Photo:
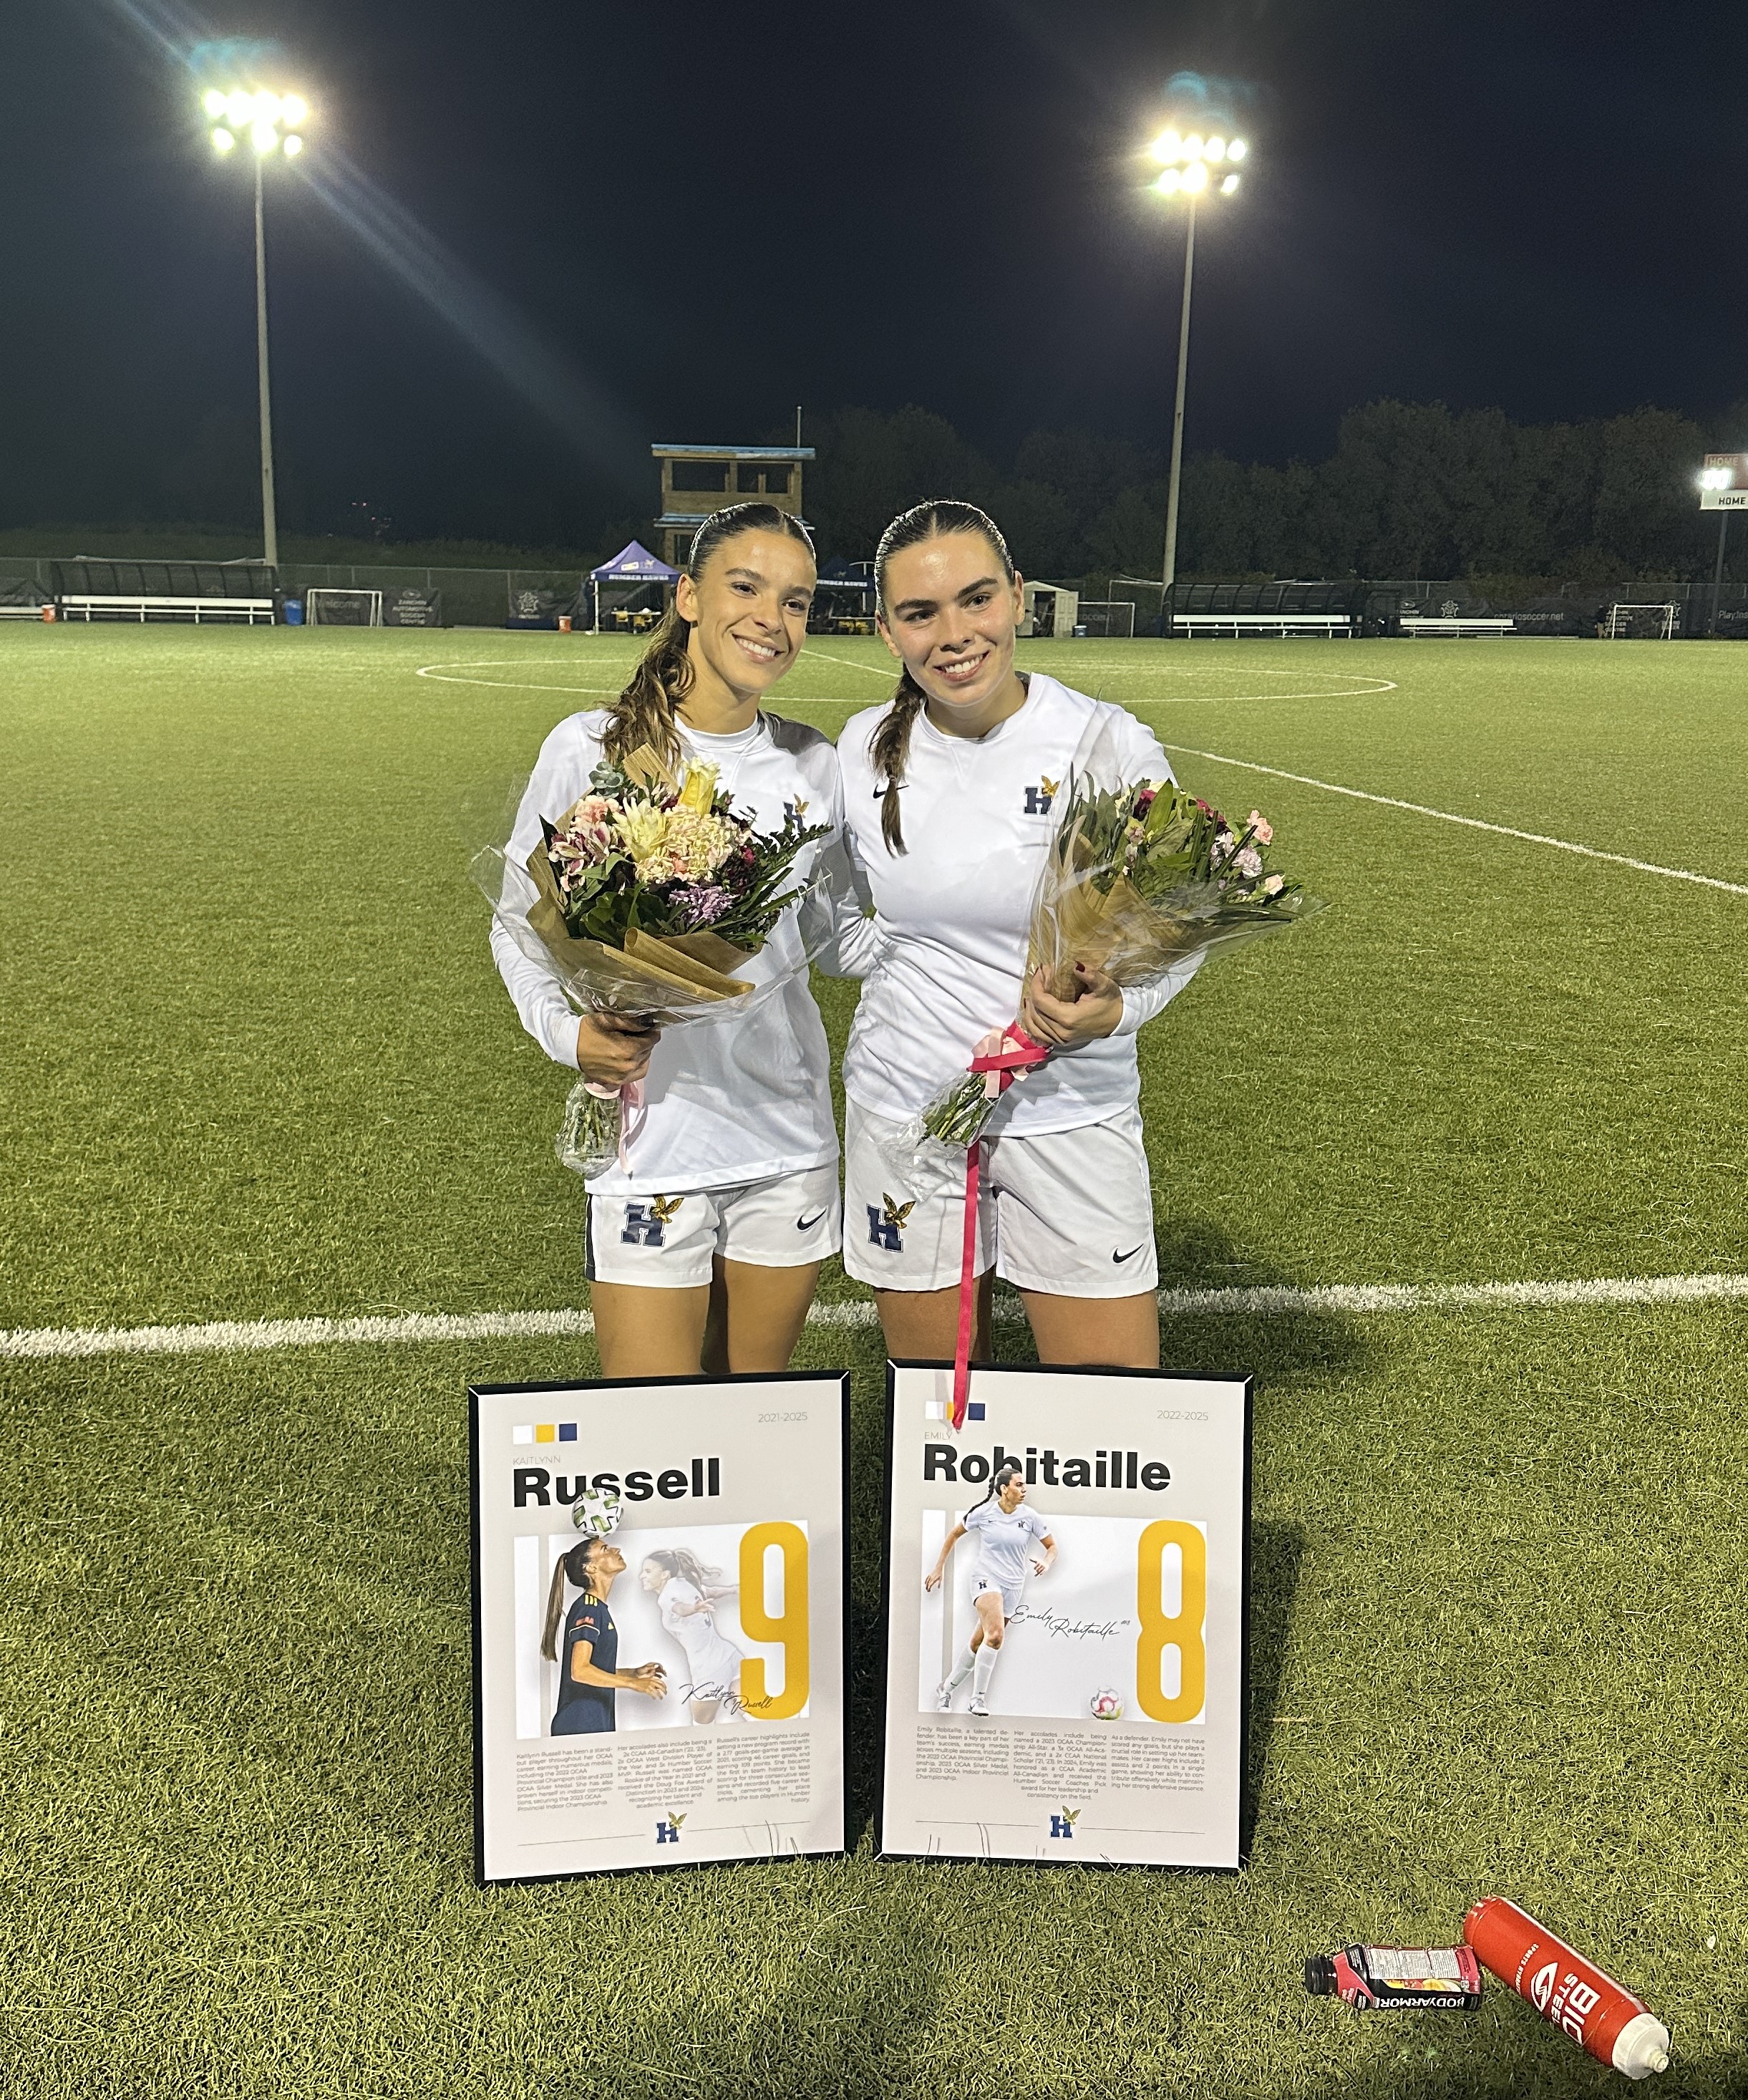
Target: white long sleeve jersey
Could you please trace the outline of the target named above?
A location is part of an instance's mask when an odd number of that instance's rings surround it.
[[[1024,707],[979,739],[947,736],[920,712],[913,724],[900,801],[905,853],[888,853],[880,826],[886,782],[872,761],[869,746],[885,708],[855,716],[839,736],[847,833],[858,887],[874,900],[881,942],[859,1003],[843,1070],[846,1092],[864,1107],[892,1119],[908,1120],[968,1065],[977,1039],[1017,1016],[1022,992],[1033,905],[1048,844],[1061,817],[1070,772],[1095,743],[1125,782],[1174,777],[1153,733],[1125,712],[1034,673]],[[1033,1135],[1100,1123],[1139,1099],[1134,1035],[1193,975],[1193,964],[1143,990],[1125,991],[1124,1017],[1115,1035],[1058,1055],[1011,1088],[995,1112],[990,1134]]]
[[[643,1110],[627,1114],[627,1164],[588,1180],[591,1191],[612,1195],[731,1186],[830,1163],[839,1153],[829,1083],[829,1049],[805,969],[747,1011],[665,1031],[643,1083]],[[821,855],[841,859],[842,795],[836,753],[825,736],[805,725],[762,713],[746,731],[718,737],[679,730],[684,752],[720,767],[719,785],[762,832],[780,828],[786,806],[798,806],[808,823],[830,824],[834,835],[805,848],[795,865],[797,877],[807,878]],[[522,863],[541,838],[539,819],[557,820],[584,792],[601,757],[608,714],[593,710],[564,720],[547,736],[520,805],[507,855]],[[495,920],[491,934],[493,958],[526,1030],[557,1064],[576,1068],[579,1018],[557,985]],[[828,900],[810,900],[807,910],[832,912],[839,945],[821,956],[822,966],[844,974],[859,973],[853,954],[874,946],[874,929],[854,902],[846,868]],[[793,907],[777,923],[750,974],[793,964],[804,946]]]

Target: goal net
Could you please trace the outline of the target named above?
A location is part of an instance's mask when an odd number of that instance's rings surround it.
[[[1130,600],[1090,601],[1081,598],[1077,612],[1077,624],[1084,627],[1087,638],[1133,638],[1134,627],[1135,604]]]
[[[1680,610],[1675,602],[1656,603],[1620,602],[1609,606],[1604,625],[1604,638],[1639,638],[1671,639],[1675,637]]]
[[[383,626],[383,593],[379,589],[321,587],[310,589],[305,594],[306,624],[375,627]]]

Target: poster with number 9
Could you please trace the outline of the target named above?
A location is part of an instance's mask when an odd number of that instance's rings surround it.
[[[1251,1391],[1244,1377],[1033,1367],[975,1370],[963,1426],[949,1426],[950,1369],[932,1365],[890,1365],[883,1760],[878,1842],[882,1855],[1237,1869],[1247,1703]]]
[[[469,1392],[473,1494],[476,1874],[482,1884],[843,1849],[844,1461],[848,1378],[838,1373],[477,1388]]]

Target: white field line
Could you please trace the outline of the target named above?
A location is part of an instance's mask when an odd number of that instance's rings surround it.
[[[46,1360],[110,1356],[225,1353],[352,1343],[369,1345],[587,1336],[594,1330],[592,1314],[580,1308],[542,1311],[227,1321],[126,1328],[47,1328],[0,1330],[0,1359]],[[1748,1299],[1748,1274],[1715,1274],[1448,1285],[1346,1285],[1163,1290],[1157,1294],[1162,1314],[1283,1317],[1601,1307],[1616,1308]],[[851,1300],[815,1307],[808,1324],[825,1328],[873,1328],[877,1320],[870,1301]],[[997,1318],[1018,1321],[1020,1313],[1010,1304],[997,1304]]]
[[[1165,748],[1209,761],[1248,770],[1341,796],[1540,845],[1657,876],[1707,887],[1733,894],[1748,896],[1748,886],[1693,871],[1661,865],[1552,836],[1539,834],[1300,774],[1276,767],[1168,743]]]

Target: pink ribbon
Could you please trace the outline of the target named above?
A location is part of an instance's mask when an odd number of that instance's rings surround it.
[[[983,1140],[977,1139],[967,1149],[959,1309],[950,1420],[955,1432],[963,1427],[968,1400],[970,1346],[975,1322],[976,1230]],[[984,1035],[975,1045],[969,1071],[984,1074],[986,1096],[996,1101],[1028,1070],[1047,1061],[1050,1049],[1037,1043],[1016,1023]]]

